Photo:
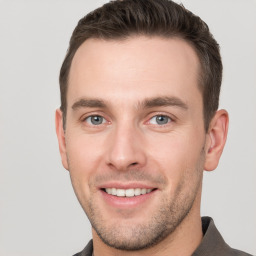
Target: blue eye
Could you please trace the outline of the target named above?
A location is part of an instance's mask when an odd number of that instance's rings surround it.
[[[102,116],[94,115],[92,116],[90,116],[85,119],[85,121],[91,125],[100,125],[104,123],[106,123],[106,121]]]
[[[152,117],[149,122],[152,124],[159,125],[163,125],[168,124],[171,120],[171,118],[167,116],[163,115],[157,115],[153,117]]]

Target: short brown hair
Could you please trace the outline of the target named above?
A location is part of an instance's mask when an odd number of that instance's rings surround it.
[[[67,92],[69,72],[73,58],[77,50],[83,42],[89,38],[95,38],[107,40],[122,40],[134,35],[157,36],[165,38],[178,37],[188,42],[195,50],[199,58],[201,69],[199,83],[199,87],[203,94],[204,122],[206,131],[208,130],[209,124],[218,107],[220,90],[222,77],[222,63],[218,44],[210,32],[206,23],[197,16],[180,5],[169,0],[116,0],[108,3],[88,14],[79,21],[71,37],[69,47],[60,71],[60,77],[59,77],[61,96],[61,106],[60,108],[63,113],[63,124],[65,129],[67,106]]]

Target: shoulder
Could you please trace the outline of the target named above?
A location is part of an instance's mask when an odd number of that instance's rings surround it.
[[[193,252],[193,256],[204,256],[202,255],[213,256],[217,255],[220,256],[253,256],[249,254],[232,248],[226,243],[216,227],[212,218],[208,217],[203,217],[202,220],[202,228],[204,236],[201,243],[194,253]]]
[[[217,229],[212,218],[208,217],[203,217],[202,220],[202,227],[204,235],[203,239],[201,243],[192,256],[205,256],[203,255],[212,256],[217,256],[215,255],[222,256],[252,256],[252,255],[242,251],[235,249],[232,248],[226,243]],[[91,239],[84,249],[80,252],[72,256],[92,256],[93,250],[93,243]]]
[[[242,251],[236,249],[230,248],[230,255],[235,256],[252,256],[252,255]]]
[[[86,246],[81,252],[77,253],[74,255],[72,256],[92,256],[93,250],[93,243],[91,239]]]

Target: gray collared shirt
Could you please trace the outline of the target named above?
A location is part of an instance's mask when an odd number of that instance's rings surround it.
[[[194,253],[193,252],[192,256],[253,256],[251,255],[246,253],[232,248],[228,245],[227,245],[217,229],[212,218],[208,217],[202,217],[202,227],[203,233],[204,235],[201,243]],[[90,241],[84,249],[84,250],[79,253],[78,253],[73,256],[93,256],[93,244],[91,239]]]

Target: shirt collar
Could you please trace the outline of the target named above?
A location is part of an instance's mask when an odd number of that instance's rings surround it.
[[[212,218],[208,217],[202,217],[202,227],[203,233],[204,235],[200,245],[192,255],[193,256],[200,256],[205,255],[210,256],[221,255],[225,255],[225,251],[226,252],[230,251],[230,247],[227,245],[219,232],[216,227]]]

